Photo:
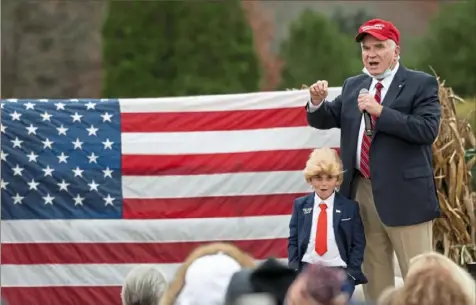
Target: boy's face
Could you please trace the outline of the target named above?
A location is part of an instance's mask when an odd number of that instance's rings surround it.
[[[330,197],[338,185],[338,180],[336,176],[329,175],[325,174],[318,174],[311,179],[311,184],[313,188],[319,197],[324,200]]]

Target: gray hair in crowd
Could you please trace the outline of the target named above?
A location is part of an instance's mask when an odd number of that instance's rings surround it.
[[[153,266],[140,265],[129,272],[125,279],[122,289],[121,296],[123,305],[158,305],[161,298],[168,284],[165,276],[160,270]]]

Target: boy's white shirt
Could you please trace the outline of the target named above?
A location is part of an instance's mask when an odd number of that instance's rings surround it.
[[[312,224],[309,241],[306,251],[301,261],[310,264],[321,263],[328,266],[335,267],[341,267],[346,268],[347,266],[341,257],[339,251],[335,238],[333,224],[335,192],[325,200],[323,200],[314,192],[314,204],[312,214]],[[322,256],[321,256],[315,252],[315,245],[317,229],[317,222],[321,210],[319,205],[324,202],[327,206],[327,241],[328,251]]]

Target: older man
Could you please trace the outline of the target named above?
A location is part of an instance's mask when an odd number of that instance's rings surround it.
[[[399,62],[400,44],[400,33],[392,23],[384,20],[374,19],[362,24],[355,39],[361,45],[364,74],[351,77],[344,81],[341,94],[333,102],[325,101],[328,92],[327,81],[318,81],[310,87],[311,98],[306,107],[309,126],[319,129],[341,128],[341,155],[345,172],[341,193],[358,201],[367,239],[367,245],[364,256],[363,269],[369,281],[363,288],[367,301],[375,302],[384,289],[395,284],[393,264],[393,252],[395,251],[403,278],[407,272],[410,259],[417,255],[432,250],[432,223],[440,214],[432,167],[432,153],[431,146],[438,134],[440,118],[440,107],[437,79],[429,74],[407,69]],[[365,114],[371,120],[371,136],[365,132]]]
[[[144,305],[158,305],[161,298],[167,287],[167,282],[163,273],[154,266],[140,265],[135,268],[126,276],[124,284],[123,284],[121,296],[123,305],[135,305],[139,304]]]

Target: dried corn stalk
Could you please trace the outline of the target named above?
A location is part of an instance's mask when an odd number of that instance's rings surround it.
[[[476,139],[467,120],[457,119],[455,102],[464,102],[464,100],[454,94],[451,88],[447,88],[438,78],[441,107],[441,121],[438,136],[433,145],[433,164],[438,196],[442,213],[442,218],[437,219],[434,224],[433,237],[434,248],[447,256],[460,265],[476,261],[476,221],[475,217],[476,203],[476,193],[472,193],[471,174],[471,169],[476,163],[476,156],[466,163],[465,158],[465,149],[476,148]],[[307,85],[303,84],[300,90],[307,89]]]
[[[476,141],[468,121],[457,118],[455,103],[464,101],[453,94],[452,89],[444,86],[444,82],[439,82],[439,93],[441,105],[441,122],[438,136],[433,145],[433,164],[442,215],[434,224],[434,247],[461,265],[476,261],[476,222],[475,218],[476,198],[471,192],[471,168],[476,162],[475,158],[466,162],[465,157],[465,149],[476,147]]]

